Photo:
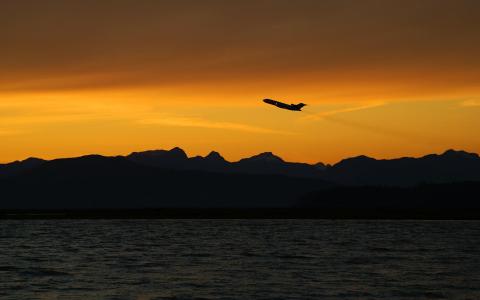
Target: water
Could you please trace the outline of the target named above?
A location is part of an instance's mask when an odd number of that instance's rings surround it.
[[[0,221],[0,299],[280,299],[480,299],[480,221],[325,221],[303,220],[47,220]]]

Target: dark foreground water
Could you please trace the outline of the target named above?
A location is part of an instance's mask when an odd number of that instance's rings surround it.
[[[290,220],[58,220],[44,221],[27,221],[0,221],[0,299],[190,299],[194,298],[221,299],[480,299],[480,221],[334,221]]]

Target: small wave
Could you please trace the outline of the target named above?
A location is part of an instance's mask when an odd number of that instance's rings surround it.
[[[406,290],[398,290],[394,291],[392,296],[397,297],[421,298],[434,299],[446,299],[446,297],[443,293],[437,292],[417,290],[409,290],[411,291],[404,289]]]
[[[350,292],[342,292],[338,294],[337,293],[337,297],[343,298],[358,297],[370,297],[375,296],[370,293],[363,291],[359,292],[361,291],[355,292],[357,291],[352,291]]]
[[[367,257],[353,257],[346,260],[345,263],[349,265],[359,265],[370,264],[375,263],[375,260],[373,258]]]
[[[193,257],[197,258],[198,256],[198,258],[205,257],[210,257],[213,255],[209,253],[191,253],[189,254],[183,254],[182,257]]]
[[[367,248],[369,251],[382,252],[387,252],[396,251],[398,250],[391,249],[391,248],[379,247],[369,247]]]
[[[241,251],[241,255],[247,257],[263,257],[264,255],[259,254],[247,251],[243,251],[242,253]]]
[[[294,255],[277,255],[276,258],[285,259],[292,259],[307,260],[311,260],[315,258],[315,257],[310,256]]]
[[[39,269],[29,270],[21,272],[22,275],[38,277],[48,276],[72,276],[70,273],[59,271],[53,269],[49,269],[41,268]]]
[[[16,271],[19,269],[13,266],[0,266],[0,272],[5,272]]]

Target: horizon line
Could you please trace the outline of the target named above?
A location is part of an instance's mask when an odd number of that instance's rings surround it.
[[[168,150],[166,149],[155,149],[136,151],[131,152],[127,154],[107,155],[97,153],[93,153],[76,156],[59,157],[50,159],[46,159],[35,156],[30,156],[22,160],[17,160],[6,162],[0,162],[0,166],[14,163],[23,162],[32,159],[36,159],[46,161],[52,161],[66,159],[72,159],[93,156],[99,156],[107,158],[126,157],[135,153],[140,153],[160,151],[170,152],[176,149],[178,149],[185,153],[187,159],[191,159],[197,157],[205,158],[212,153],[218,153],[227,163],[235,163],[241,161],[241,160],[250,158],[264,154],[270,154],[279,158],[288,163],[298,163],[312,165],[322,164],[326,166],[333,166],[345,160],[361,157],[369,158],[380,161],[385,160],[394,160],[407,158],[418,159],[431,155],[443,155],[449,152],[454,152],[456,153],[461,152],[478,156],[480,156],[480,153],[474,152],[470,152],[463,150],[457,150],[453,148],[450,148],[439,153],[429,153],[418,156],[402,156],[391,158],[378,158],[362,154],[346,157],[345,157],[334,163],[324,163],[320,161],[313,163],[294,161],[286,161],[281,156],[277,155],[271,151],[260,152],[256,154],[231,161],[227,159],[218,151],[212,150],[205,156],[199,155],[189,156],[187,152],[182,148],[178,146],[176,146]]]

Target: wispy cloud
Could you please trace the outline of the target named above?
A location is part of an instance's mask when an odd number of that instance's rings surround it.
[[[25,102],[0,104],[0,126],[8,127],[15,126],[30,126],[38,124],[48,124],[78,122],[87,122],[97,120],[105,120],[126,119],[139,118],[150,111],[140,106],[120,104],[102,103],[95,103],[89,102],[85,103],[65,102],[60,105],[56,101],[47,102],[49,101],[37,102],[33,101],[31,102]]]
[[[193,127],[202,128],[219,129],[232,130],[256,133],[265,134],[293,134],[290,132],[280,131],[272,129],[249,125],[247,124],[231,122],[216,121],[210,120],[204,118],[184,116],[159,116],[157,117],[140,120],[137,122],[141,124],[154,125],[174,126],[183,127]]]
[[[0,137],[12,136],[21,134],[25,133],[24,131],[20,130],[16,130],[6,129],[0,128]]]
[[[386,104],[387,103],[378,101],[379,102],[371,102],[360,105],[349,107],[332,110],[316,113],[305,116],[303,119],[308,120],[312,120],[312,121],[324,119],[326,117],[327,117],[339,114],[357,111],[369,109],[386,105]]]
[[[475,107],[480,106],[480,99],[468,99],[470,100],[466,100],[460,103],[462,104],[459,105],[466,107]]]
[[[326,111],[304,117],[305,119],[312,120],[322,120],[337,124],[357,130],[359,130],[379,135],[411,142],[432,146],[436,146],[445,144],[445,140],[438,136],[433,136],[430,134],[422,133],[417,130],[413,131],[403,128],[393,128],[387,124],[375,124],[375,120],[371,123],[363,121],[353,120],[345,116],[343,117],[338,115],[352,112],[370,109],[387,105],[387,102],[369,102],[361,105]]]
[[[78,122],[107,121],[117,120],[135,124],[189,127],[231,130],[262,134],[284,134],[291,135],[291,132],[277,130],[244,123],[225,121],[219,121],[199,116],[180,115],[167,113],[158,112],[154,107],[147,105],[139,105],[122,103],[100,102],[90,102],[80,103],[73,101],[64,102],[60,105],[54,101],[44,101],[40,102],[30,101],[20,102],[4,104],[0,103],[0,135],[4,136],[11,133],[14,128],[29,128],[41,124],[54,124]]]

